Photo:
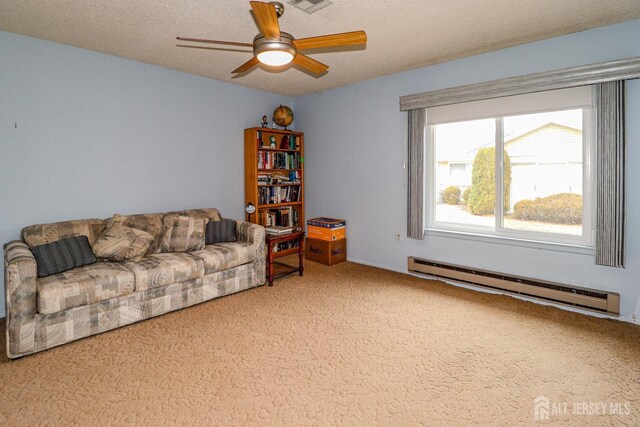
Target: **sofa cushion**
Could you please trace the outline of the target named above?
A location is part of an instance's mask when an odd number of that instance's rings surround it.
[[[199,218],[169,214],[164,217],[163,224],[165,230],[161,240],[160,252],[164,253],[169,252],[189,252],[202,249],[205,245],[205,234],[206,224],[208,220],[204,218]]]
[[[44,277],[63,272],[78,267],[95,263],[96,257],[90,245],[86,236],[76,236],[36,246],[32,250],[34,256],[36,260],[38,276]]]
[[[93,245],[93,250],[96,256],[114,261],[137,261],[141,260],[155,239],[153,235],[142,230],[118,224],[114,224],[108,227]]]
[[[134,273],[136,283],[135,287],[136,291],[142,291],[179,282],[198,278],[204,276],[204,264],[202,259],[185,253],[162,253],[147,256],[138,262],[127,262],[123,265]]]
[[[234,242],[237,240],[236,233],[236,221],[226,219],[219,221],[209,221],[206,227],[205,238],[206,245],[222,242]]]
[[[193,252],[189,253],[202,259],[204,263],[204,270],[205,274],[209,274],[218,271],[224,270],[256,260],[256,246],[245,242],[225,242],[206,246],[203,250]]]
[[[88,219],[84,220],[76,220],[53,223],[33,225],[23,228],[22,233],[22,237],[24,241],[30,248],[66,238],[83,235],[87,237],[90,244],[93,244],[101,234],[105,228],[105,221],[98,219]]]
[[[105,262],[80,267],[47,277],[38,279],[37,284],[37,297],[38,311],[42,314],[49,314],[129,294],[134,291],[135,281],[134,274],[122,265],[117,263]]]

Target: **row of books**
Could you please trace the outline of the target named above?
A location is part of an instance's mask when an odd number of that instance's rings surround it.
[[[285,227],[293,227],[298,226],[298,211],[289,206],[285,206],[283,207],[260,211],[259,218],[260,224],[266,227],[276,226]]]
[[[257,178],[258,185],[278,185],[297,184],[301,184],[301,175],[300,171],[291,171],[286,175],[278,173],[272,174],[259,174]]]
[[[300,201],[300,186],[284,186],[280,187],[262,186],[258,190],[258,203],[261,205],[270,204],[274,204]]]
[[[278,252],[294,248],[298,248],[299,246],[299,242],[297,241],[293,241],[291,242],[283,242],[275,244],[273,251],[274,252]]]
[[[300,153],[270,152],[260,151],[262,152],[258,152],[258,169],[299,169],[301,164],[301,158]]]
[[[257,148],[274,148],[292,150],[300,150],[300,135],[285,135],[275,134],[268,132],[264,132],[260,130],[257,133]],[[271,135],[275,138],[275,147],[272,147]],[[280,137],[279,141],[276,139]]]

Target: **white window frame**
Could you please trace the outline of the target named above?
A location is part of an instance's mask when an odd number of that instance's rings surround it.
[[[507,115],[496,116],[496,143],[495,147],[496,159],[496,192],[496,211],[494,228],[446,222],[436,222],[436,205],[437,191],[435,187],[437,166],[435,160],[434,125],[427,125],[425,132],[425,217],[426,233],[450,237],[467,238],[473,240],[499,239],[502,243],[513,243],[519,246],[528,246],[533,247],[540,245],[545,247],[560,246],[575,248],[577,252],[592,252],[594,244],[594,225],[592,220],[595,216],[594,190],[595,170],[592,161],[595,157],[595,150],[597,142],[595,138],[595,108],[583,109],[583,190],[583,209],[582,236],[576,236],[508,229],[503,227],[503,156],[504,146],[502,121]],[[550,109],[541,111],[534,111],[530,113],[560,111],[564,109]]]

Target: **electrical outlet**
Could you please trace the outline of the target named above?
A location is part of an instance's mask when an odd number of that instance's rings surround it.
[[[400,242],[401,240],[401,234],[398,232],[396,232],[395,235],[395,240],[396,242]]]

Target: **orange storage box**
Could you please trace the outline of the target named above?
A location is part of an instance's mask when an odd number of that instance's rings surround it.
[[[346,227],[334,228],[327,228],[309,225],[308,226],[308,230],[307,237],[315,239],[329,241],[333,241],[342,239],[346,238]]]
[[[327,241],[334,241],[344,239],[346,238],[346,220],[324,217],[319,217],[307,220],[307,235],[309,238]]]

